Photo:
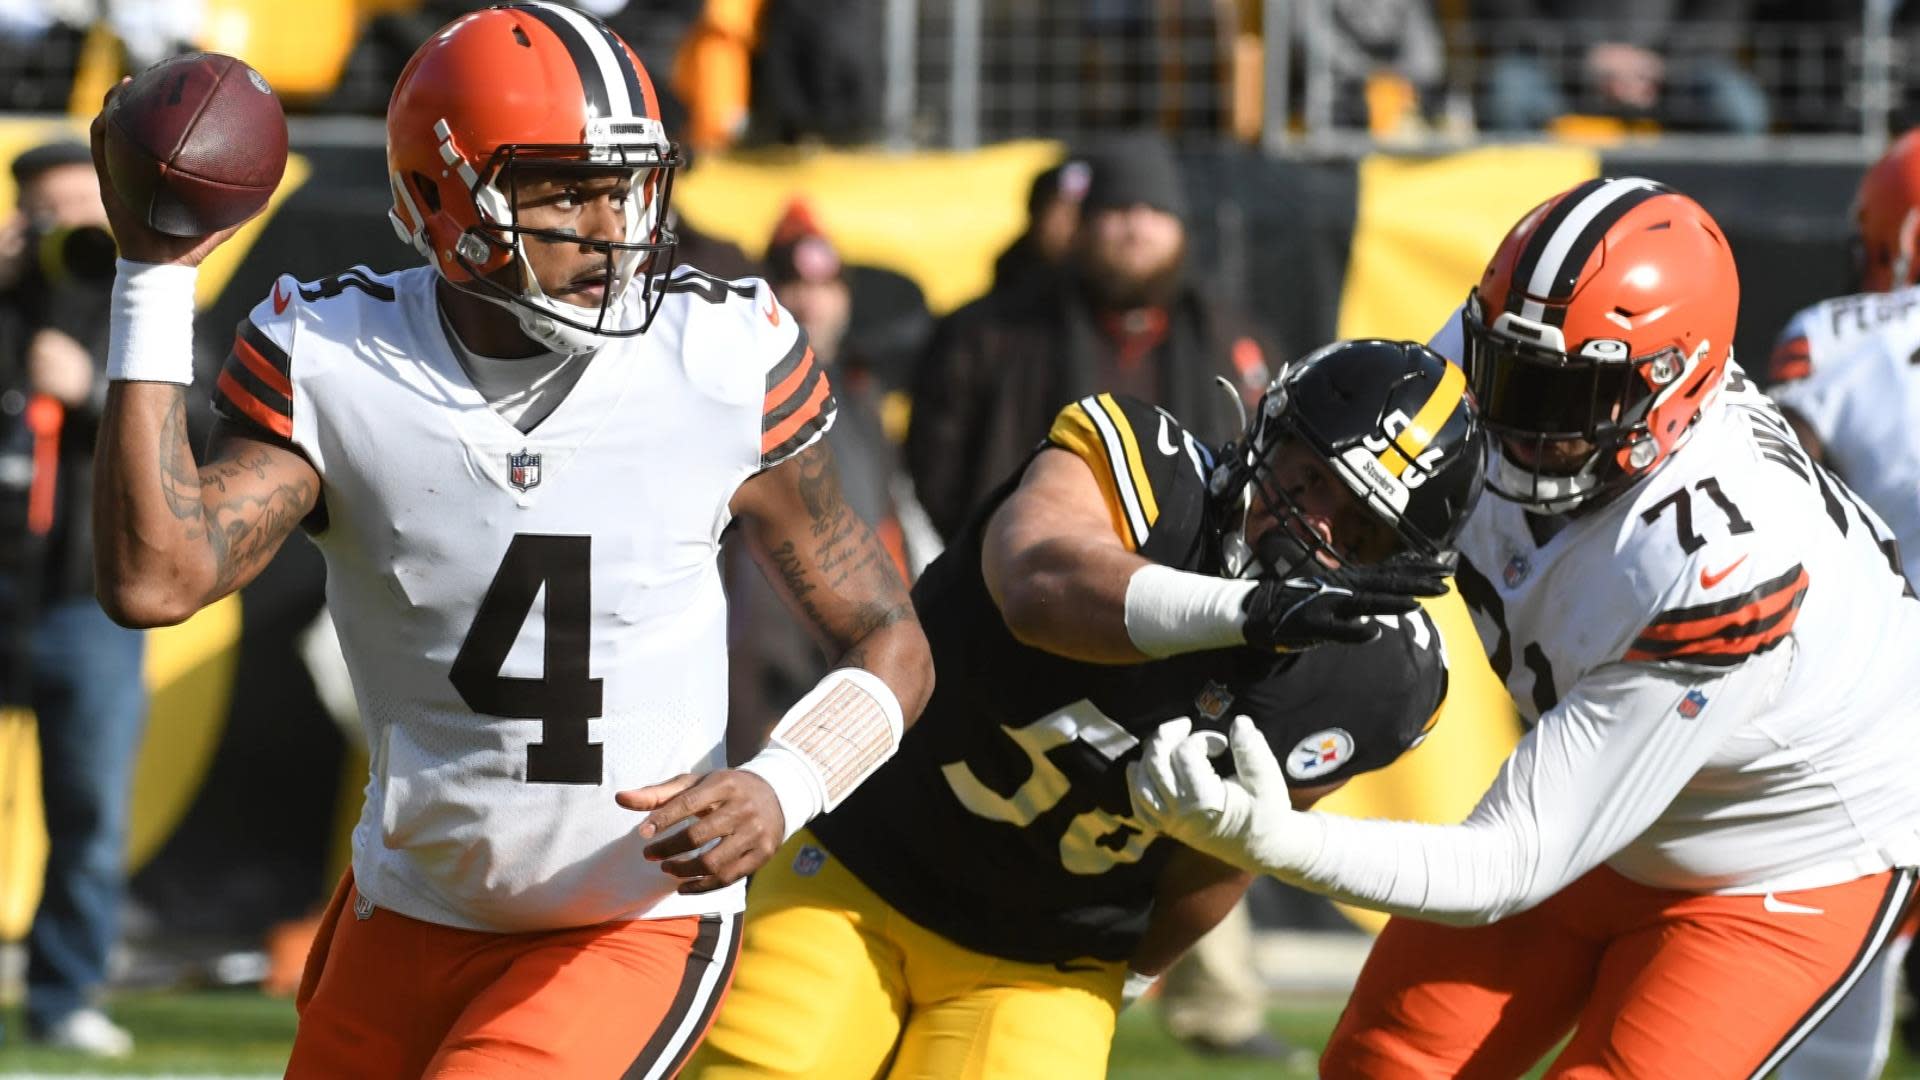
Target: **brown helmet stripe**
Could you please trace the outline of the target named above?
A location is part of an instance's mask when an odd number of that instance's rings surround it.
[[[523,12],[542,22],[566,49],[581,80],[587,115],[591,117],[609,117],[615,115],[609,87],[599,59],[595,54],[589,41],[579,28],[560,11],[545,3],[512,4],[511,10]]]
[[[1587,182],[1568,195],[1529,241],[1525,256],[1514,270],[1507,309],[1529,319],[1557,326],[1564,324],[1565,308],[1561,303],[1548,306],[1552,298],[1569,298],[1590,257],[1612,227],[1639,204],[1670,190],[1651,181],[1635,178]]]

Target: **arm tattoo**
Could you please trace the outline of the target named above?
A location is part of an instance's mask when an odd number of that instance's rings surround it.
[[[224,595],[269,560],[304,515],[316,494],[314,485],[303,478],[265,488],[274,457],[266,447],[248,442],[233,442],[231,456],[220,456],[204,467],[196,466],[186,432],[185,386],[175,395],[162,423],[158,451],[160,477],[168,510],[184,524],[186,539],[207,542],[215,561],[214,595]]]
[[[787,589],[809,620],[829,639],[841,645],[843,662],[858,665],[866,659],[861,642],[870,634],[913,616],[911,604],[892,560],[865,521],[847,505],[830,450],[821,442],[803,452],[792,464],[798,469],[795,485],[809,518],[804,550],[789,538],[769,553]],[[824,610],[816,594],[821,590],[852,603],[852,611],[836,617]]]

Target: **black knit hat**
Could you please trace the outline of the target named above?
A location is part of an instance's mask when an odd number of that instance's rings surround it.
[[[11,173],[17,187],[26,185],[50,169],[66,165],[93,164],[89,146],[74,140],[64,139],[35,146],[17,155],[11,163]]]
[[[1102,145],[1090,156],[1091,176],[1082,210],[1088,213],[1143,204],[1183,218],[1187,209],[1186,196],[1178,164],[1167,141],[1156,133],[1140,132],[1119,137]]]

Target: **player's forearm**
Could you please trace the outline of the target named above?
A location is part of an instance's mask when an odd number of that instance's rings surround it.
[[[1254,878],[1249,873],[1181,847],[1160,877],[1148,926],[1129,960],[1129,970],[1145,975],[1158,977],[1224,919],[1243,896]]]
[[[892,690],[900,705],[904,729],[914,723],[930,698],[934,684],[934,671],[930,648],[917,618],[903,599],[897,617],[886,625],[868,632],[837,659],[836,666],[859,667],[878,677]]]
[[[1129,638],[1126,619],[1127,584],[1135,571],[1150,564],[1146,559],[1111,544],[1092,542],[1073,536],[1060,536],[1029,544],[999,565],[990,555],[982,568],[1008,630],[1023,644],[1075,660],[1108,664],[1137,664],[1149,658]]]
[[[201,484],[186,432],[185,386],[164,382],[116,382],[110,388],[95,452],[93,498],[96,586],[101,606],[116,621],[129,626],[166,625],[182,621],[207,601],[218,575],[216,553],[201,496]]]

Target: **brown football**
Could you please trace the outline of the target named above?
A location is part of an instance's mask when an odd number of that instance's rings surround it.
[[[144,71],[116,96],[107,119],[104,141],[109,177],[118,196],[153,229],[178,237],[204,236],[243,221],[263,208],[283,175],[287,156],[287,129],[281,105],[264,78],[245,63],[224,54],[201,52],[168,59]]]

